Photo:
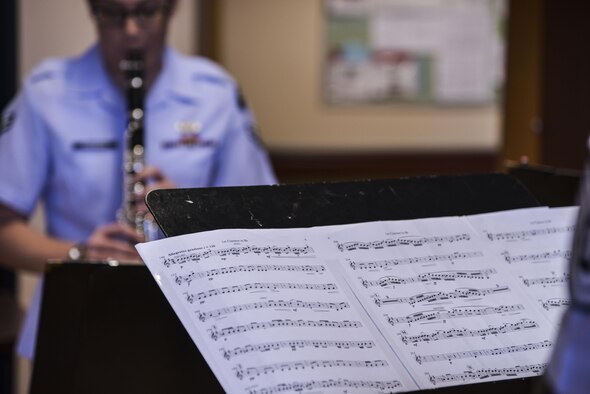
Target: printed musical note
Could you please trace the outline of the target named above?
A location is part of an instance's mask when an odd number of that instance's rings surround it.
[[[430,244],[452,243],[462,241],[468,241],[471,239],[470,235],[465,233],[456,235],[427,237],[417,236],[406,236],[395,238],[391,238],[383,240],[368,242],[353,241],[341,243],[337,243],[337,247],[341,251],[365,250],[372,249],[382,249],[386,247],[393,247],[410,245],[415,247]]]
[[[543,308],[549,311],[550,309],[559,308],[565,306],[569,306],[571,302],[570,301],[569,299],[563,298],[552,298],[541,302],[543,303],[542,304]]]
[[[470,329],[464,328],[460,329],[440,330],[430,333],[424,333],[416,335],[407,335],[407,331],[400,331],[400,338],[405,345],[423,342],[430,342],[455,338],[478,337],[484,338],[488,336],[533,329],[540,327],[535,321],[523,319],[516,323],[508,323],[498,326],[489,326],[488,328],[480,329]]]
[[[349,308],[349,304],[346,302],[333,303],[335,302],[309,302],[297,300],[291,300],[287,301],[279,300],[278,301],[270,300],[269,301],[257,302],[226,307],[217,309],[207,312],[198,312],[198,317],[202,322],[208,319],[242,311],[269,308],[287,308],[295,310],[299,308],[327,310],[325,309],[337,310]]]
[[[455,281],[458,279],[488,279],[489,276],[496,273],[496,269],[486,269],[482,270],[445,271],[425,273],[413,277],[403,278],[395,276],[387,276],[380,278],[377,280],[367,280],[361,278],[361,282],[364,287],[385,287],[393,285],[418,283],[425,282],[450,281]]]
[[[304,327],[309,328],[359,328],[363,326],[361,322],[357,321],[348,321],[306,320],[277,319],[275,320],[264,322],[255,322],[244,325],[239,325],[235,327],[229,327],[219,330],[214,326],[209,330],[212,339],[215,340],[228,336],[256,330],[287,327],[291,328],[295,327],[300,328]]]
[[[271,342],[253,345],[248,345],[241,347],[237,347],[231,350],[222,349],[223,356],[228,360],[233,357],[243,355],[254,352],[268,352],[272,350],[278,350],[286,348],[295,351],[299,348],[327,348],[350,349],[350,348],[367,349],[373,348],[376,344],[372,341],[347,341],[325,340],[289,340],[283,341]]]
[[[470,382],[478,380],[483,380],[500,376],[511,377],[538,375],[542,374],[546,367],[547,363],[540,363],[542,364],[537,364],[521,366],[517,366],[509,368],[497,368],[479,369],[474,371],[470,370],[456,374],[447,374],[435,376],[431,375],[429,379],[433,385],[442,383],[459,382]]]
[[[465,317],[489,315],[494,314],[500,314],[524,310],[524,306],[520,304],[515,305],[501,306],[496,307],[484,306],[472,306],[456,307],[449,310],[443,309],[419,312],[400,317],[387,317],[387,321],[393,326],[400,323],[409,323],[425,321],[433,321],[445,319],[461,318]]]
[[[209,270],[196,273],[192,272],[184,275],[173,275],[174,281],[176,284],[181,285],[185,282],[188,286],[194,280],[205,278],[210,278],[222,275],[252,272],[269,272],[273,271],[280,272],[291,272],[314,273],[322,273],[326,270],[324,266],[318,265],[265,265],[244,265],[232,266]]]
[[[375,304],[379,307],[383,305],[406,303],[412,306],[418,303],[427,303],[444,300],[455,299],[466,299],[482,297],[491,294],[495,294],[510,291],[509,287],[505,286],[503,287],[489,288],[485,289],[465,288],[460,288],[450,292],[431,292],[423,293],[408,297],[391,298],[387,296],[383,298],[378,295],[373,296]]]
[[[392,381],[375,381],[359,380],[337,379],[330,379],[328,380],[313,380],[306,382],[282,383],[275,386],[259,389],[253,389],[248,392],[248,394],[273,394],[293,391],[298,393],[304,390],[309,391],[314,389],[329,388],[344,388],[367,389],[378,390],[381,392],[391,392],[391,391],[402,387],[402,383],[396,380]]]
[[[168,257],[163,259],[162,263],[167,269],[172,265],[179,265],[191,262],[197,263],[201,260],[213,257],[239,256],[249,254],[264,255],[269,258],[274,257],[299,257],[303,255],[312,255],[316,252],[309,245],[303,246],[286,246],[282,247],[276,246],[267,246],[263,247],[253,246],[241,246],[228,248],[208,249],[201,252],[177,252],[177,255]]]
[[[483,257],[483,252],[455,252],[450,254],[434,255],[418,257],[412,257],[395,259],[391,259],[379,261],[359,262],[351,261],[349,262],[350,266],[353,270],[359,269],[360,270],[381,269],[388,268],[400,265],[406,265],[427,263],[443,261],[453,261],[465,259],[469,259],[479,257]]]
[[[575,224],[570,226],[560,227],[553,227],[541,229],[536,229],[517,231],[509,232],[491,233],[487,233],[487,236],[490,241],[506,241],[523,240],[531,237],[562,233],[573,233],[575,229]]]
[[[381,360],[357,361],[359,360],[303,360],[301,361],[285,362],[265,365],[256,367],[248,367],[243,369],[241,365],[239,364],[234,368],[236,375],[239,379],[248,378],[253,378],[260,375],[278,372],[307,369],[344,367],[367,368],[385,367],[389,365],[387,361]]]
[[[468,358],[476,358],[484,356],[490,356],[534,350],[551,347],[553,342],[546,340],[541,342],[524,344],[525,345],[516,345],[490,349],[470,350],[452,353],[448,353],[420,356],[422,355],[415,355],[416,363],[421,364],[429,362],[446,361],[452,362],[452,360]]]
[[[559,277],[555,276],[545,277],[540,278],[528,279],[527,278],[523,279],[523,283],[528,287],[538,285],[543,285],[543,286],[555,284],[565,284],[570,280],[570,275],[564,272],[564,275]]]
[[[508,263],[521,262],[530,262],[545,261],[551,259],[559,258],[568,259],[571,257],[571,251],[569,250],[564,251],[560,250],[556,250],[549,252],[537,253],[514,256],[510,256],[509,252],[506,251],[502,253],[505,259]]]
[[[194,302],[203,300],[207,298],[224,294],[243,292],[258,290],[280,290],[284,289],[295,290],[306,290],[329,291],[337,290],[336,284],[317,284],[295,283],[252,283],[250,284],[240,285],[218,288],[195,294],[185,293],[187,301],[192,304]]]

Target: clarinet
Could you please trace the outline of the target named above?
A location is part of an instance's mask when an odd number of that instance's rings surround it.
[[[142,171],[145,165],[144,132],[144,101],[145,97],[144,80],[144,64],[142,54],[134,51],[128,53],[125,59],[121,63],[119,68],[125,73],[127,101],[127,117],[128,121],[125,136],[123,196],[122,211],[119,216],[122,221],[133,227],[138,234],[145,238],[146,242],[157,238],[157,227],[153,221],[146,218],[146,214],[137,210],[136,196],[144,191],[146,184],[134,180],[135,176]]]

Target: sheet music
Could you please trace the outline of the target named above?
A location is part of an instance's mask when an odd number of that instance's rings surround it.
[[[248,393],[299,392],[304,389],[320,393],[380,393],[414,390],[418,388],[397,358],[391,353],[371,322],[335,275],[318,250],[323,245],[311,242],[308,233],[297,230],[227,230],[178,237],[139,245],[138,249],[186,328],[226,391],[230,393]]]
[[[411,372],[421,389],[534,375],[542,372],[545,365],[538,360],[547,360],[553,337],[553,329],[536,308],[527,303],[516,282],[499,267],[497,256],[463,218],[451,217],[361,224],[328,235],[340,255],[341,267],[347,281],[388,342],[392,351]]]
[[[556,334],[557,311],[569,302],[565,291],[565,265],[576,208],[556,209],[539,208],[474,216],[379,222],[301,229],[259,230],[220,230],[165,239],[138,245],[138,250],[195,343],[228,393],[302,392],[333,393],[398,392],[537,375],[542,373]]]
[[[559,326],[562,315],[569,303],[568,283],[569,279],[568,261],[571,255],[572,238],[579,207],[565,207],[563,208],[533,208],[470,216],[468,221],[483,237],[499,255],[503,264],[518,281],[518,285],[551,323],[555,328]]]

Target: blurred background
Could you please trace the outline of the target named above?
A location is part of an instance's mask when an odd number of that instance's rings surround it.
[[[172,26],[170,42],[182,52],[210,57],[224,66],[237,79],[258,121],[260,137],[269,151],[280,181],[286,183],[501,171],[526,163],[575,174],[583,167],[590,122],[590,53],[585,46],[590,33],[588,0],[388,0],[182,0]],[[0,7],[2,85],[0,103],[4,108],[32,67],[46,57],[78,55],[95,40],[93,26],[85,0],[2,0]],[[27,392],[31,366],[21,360],[13,362],[12,348],[18,317],[0,327],[2,362],[1,381],[11,382],[17,392]],[[3,273],[0,277],[1,294],[14,294],[21,309],[27,308],[36,277]],[[13,307],[0,299],[0,306],[6,311]],[[43,226],[38,214],[35,221]]]

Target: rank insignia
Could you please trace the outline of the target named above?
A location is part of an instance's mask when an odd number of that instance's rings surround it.
[[[198,146],[203,147],[209,147],[214,145],[214,142],[209,140],[205,140],[200,137],[200,133],[202,129],[202,124],[197,121],[177,121],[174,126],[175,130],[180,134],[178,138],[172,141],[166,141],[162,143],[162,147],[166,149],[181,147],[194,147]]]

